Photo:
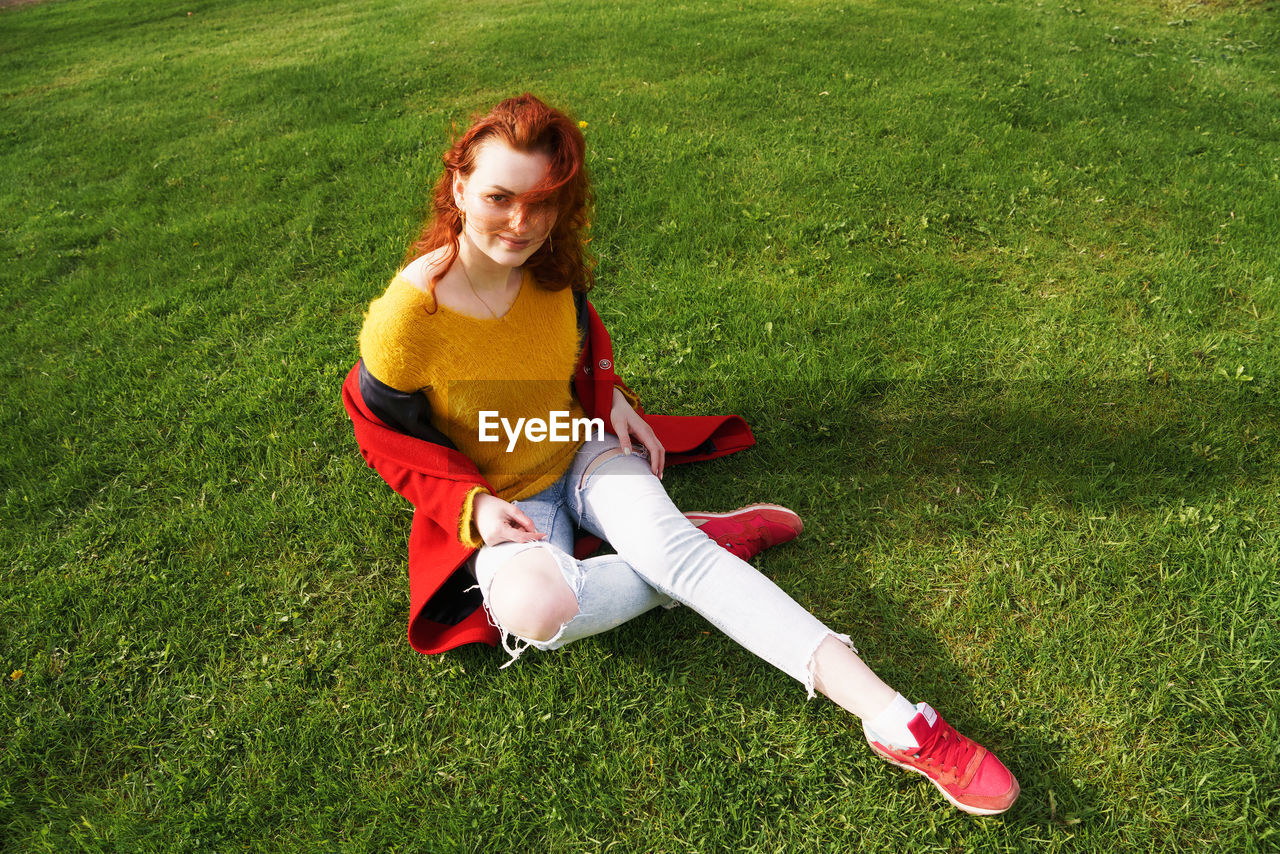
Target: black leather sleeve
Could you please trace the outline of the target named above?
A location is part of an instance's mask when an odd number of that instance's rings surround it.
[[[371,412],[393,430],[455,450],[456,445],[431,424],[431,406],[423,392],[406,393],[390,387],[373,376],[361,359],[359,370],[359,388],[362,399]]]

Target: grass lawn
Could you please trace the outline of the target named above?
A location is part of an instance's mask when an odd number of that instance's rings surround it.
[[[57,0],[0,9],[0,746],[0,849],[7,851],[559,851],[1275,851],[1280,845],[1280,336],[1280,58],[1274,2],[907,2],[550,0],[546,2]],[[596,191],[597,306],[613,333],[620,370],[653,412],[743,414],[759,440],[749,453],[673,472],[665,479],[681,507],[722,509],[761,499],[793,505],[807,520],[805,536],[758,559],[760,568],[857,646],[884,678],[999,752],[1022,781],[1023,797],[1005,817],[979,820],[954,811],[924,782],[875,760],[846,715],[718,635],[690,609],[651,613],[614,632],[499,670],[504,654],[483,646],[423,658],[406,643],[408,506],[361,463],[338,396],[365,309],[401,263],[452,130],[499,98],[531,89],[585,120]]]

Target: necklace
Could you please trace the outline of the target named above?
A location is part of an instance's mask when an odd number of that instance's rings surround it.
[[[479,294],[468,272],[464,263],[459,259],[458,263],[462,268],[464,275],[473,294],[485,307],[489,312],[493,319],[498,319],[499,315]]]

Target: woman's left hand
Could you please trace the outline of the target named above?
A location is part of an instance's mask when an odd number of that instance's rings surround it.
[[[657,477],[662,478],[665,462],[665,450],[652,429],[635,411],[616,386],[613,390],[613,404],[610,415],[611,424],[618,438],[623,452],[627,454],[631,453],[633,438],[637,441],[648,451],[651,469]]]

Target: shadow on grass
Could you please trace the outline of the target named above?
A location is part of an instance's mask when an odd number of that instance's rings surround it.
[[[878,587],[855,583],[848,585],[846,601],[857,604],[847,619],[833,620],[823,613],[819,616],[851,634],[865,660],[887,682],[913,701],[929,702],[951,724],[998,755],[1020,781],[1022,793],[1015,807],[998,819],[1018,836],[1017,828],[1060,829],[1082,822],[1099,811],[1099,793],[1081,786],[1058,761],[1066,747],[1037,737],[1040,728],[1020,723],[1016,703],[992,696],[992,687],[977,681],[957,660],[954,649],[912,617],[915,609],[910,601]],[[922,778],[885,766],[868,751],[861,765],[869,770],[867,787],[891,787],[903,801],[904,812],[916,805],[947,810],[941,798]],[[980,711],[996,705],[1015,709],[1014,717],[993,717]]]
[[[959,384],[943,387],[912,387],[901,384],[868,384],[846,392],[849,404],[831,407],[828,386],[801,390],[748,417],[758,428],[762,452],[746,464],[772,470],[812,473],[814,486],[854,483],[864,488],[859,504],[928,499],[982,502],[1000,496],[1026,506],[1045,503],[1117,510],[1183,501],[1191,503],[1272,474],[1271,464],[1280,448],[1272,427],[1280,413],[1273,390],[1262,386],[1206,382],[1174,385],[1104,383],[1073,386],[1027,383],[1017,385]]]
[[[996,704],[1016,709],[1016,704],[992,697],[992,688],[976,681],[957,661],[954,650],[933,633],[910,618],[914,610],[910,602],[873,587],[858,586],[848,592],[864,611],[855,629],[865,657],[882,678],[912,700],[928,702],[961,732],[980,742],[1002,759],[1018,779],[1023,793],[1013,808],[998,819],[1015,835],[1024,836],[1018,829],[1060,829],[1074,826],[1099,812],[1099,792],[1086,788],[1072,778],[1072,771],[1062,768],[1059,758],[1065,751],[1065,745],[1036,737],[1041,728],[1020,723],[1017,717],[992,717],[979,712]],[[923,807],[939,796],[917,775],[905,774],[886,766],[888,777],[885,782],[904,797],[917,798]]]
[[[807,546],[809,562],[860,554],[876,541],[908,545],[983,537],[988,529],[1015,521],[1015,537],[1075,523],[1080,516],[1137,517],[1155,530],[1184,514],[1239,503],[1239,512],[1218,513],[1226,534],[1245,540],[1266,534],[1265,499],[1251,500],[1248,493],[1272,492],[1277,444],[1273,429],[1280,408],[1270,388],[1225,381],[1170,385],[1161,383],[977,384],[925,387],[883,383],[852,390],[847,406],[831,406],[830,384],[796,389],[754,412],[742,405],[762,444],[752,453],[712,464],[726,477],[703,477],[700,484],[681,484],[685,504],[724,500],[725,490],[757,492],[726,499],[775,500],[801,507],[816,540]],[[1024,797],[1002,820],[1012,827],[1074,833],[1105,820],[1105,793],[1078,781],[1059,761],[1072,750],[1052,735],[1059,729],[972,716],[971,710],[992,707],[991,691],[972,682],[947,645],[914,620],[915,605],[884,590],[840,581],[840,602],[816,603],[815,614],[853,635],[878,673],[914,699],[928,699],[956,725],[1003,755],[1023,783]],[[706,666],[759,680],[759,664],[727,654]],[[784,568],[779,583],[797,593],[797,579],[811,564],[791,575]],[[832,581],[818,580],[819,587],[831,591]],[[1085,583],[1121,583],[1086,577]],[[900,786],[920,784],[909,777]]]

